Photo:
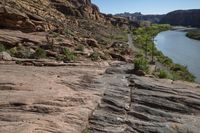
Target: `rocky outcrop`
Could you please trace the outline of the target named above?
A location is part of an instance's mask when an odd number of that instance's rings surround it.
[[[92,4],[91,1],[87,0],[86,1],[84,0],[74,0],[68,1],[68,3],[60,1],[61,0],[51,0],[52,3],[51,3],[56,9],[62,13],[67,16],[73,16],[80,17],[84,18],[91,19],[99,21],[101,18],[102,17],[97,6]]]
[[[31,22],[27,15],[24,13],[20,12],[20,11],[10,7],[4,6],[6,7],[0,6],[0,18],[1,16],[0,23],[0,27],[4,28],[19,29],[25,31],[34,31],[36,28],[35,24]]]
[[[11,61],[12,59],[12,57],[10,56],[11,55],[6,52],[0,52],[0,61]]]
[[[151,78],[143,77],[139,77],[134,75],[124,74],[132,72],[123,65],[120,67],[112,68],[107,70],[107,77],[109,77],[109,80],[105,80],[106,88],[100,104],[99,105],[90,117],[88,129],[90,133],[150,133],[154,132],[159,133],[198,133],[200,125],[200,118],[199,114],[200,110],[200,86],[196,84],[185,83],[177,81],[175,82],[168,80],[160,80]]]
[[[199,27],[200,27],[200,9],[194,9],[192,10],[182,10],[174,11],[169,13],[164,17],[162,19],[160,23],[165,23],[173,25],[184,26]]]

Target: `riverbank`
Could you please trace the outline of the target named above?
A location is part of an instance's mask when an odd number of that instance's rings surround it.
[[[187,67],[183,66],[182,65],[173,63],[172,59],[171,59],[166,56],[160,51],[157,50],[154,43],[155,40],[153,39],[156,35],[162,31],[165,31],[171,29],[171,26],[167,25],[159,25],[155,24],[149,27],[142,27],[134,30],[133,33],[135,39],[136,47],[140,49],[142,51],[138,51],[138,55],[137,55],[135,60],[138,62],[139,62],[138,65],[141,69],[145,68],[146,69],[142,71],[146,71],[148,74],[149,70],[149,66],[153,66],[147,63],[152,63],[155,68],[149,72],[154,75],[159,78],[168,78],[174,80],[183,80],[193,82],[195,81],[195,77],[188,71]],[[148,61],[143,61],[146,60]]]
[[[185,35],[188,37],[192,39],[199,40],[200,40],[200,29],[195,29],[188,31],[189,32]]]

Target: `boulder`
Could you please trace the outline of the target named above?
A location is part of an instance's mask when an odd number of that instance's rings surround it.
[[[0,52],[0,61],[12,61],[12,57],[10,56],[11,55],[6,52]]]

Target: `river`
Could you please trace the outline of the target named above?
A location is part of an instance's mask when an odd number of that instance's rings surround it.
[[[163,54],[167,56],[172,59],[174,63],[183,64],[181,65],[187,66],[189,71],[196,77],[196,80],[199,84],[200,82],[200,41],[192,39],[189,38],[185,36],[187,32],[175,30],[171,30],[169,31],[165,31],[158,34],[155,38],[155,42],[157,49],[163,52]]]

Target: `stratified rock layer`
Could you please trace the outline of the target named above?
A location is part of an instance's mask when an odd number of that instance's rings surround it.
[[[173,82],[169,80],[161,80],[142,77],[138,77],[134,75],[125,74],[122,68],[118,68],[107,70],[109,80],[106,80],[107,87],[101,102],[90,118],[89,131],[91,133],[199,133],[200,123],[200,90],[198,85],[194,84],[179,82]]]
[[[81,64],[75,67],[74,66],[62,67],[28,67],[16,65],[0,65],[0,133],[81,133],[87,124],[88,118],[91,113],[96,107],[102,93],[103,89],[99,82],[95,81],[105,69],[104,67],[101,67],[97,64]]]
[[[96,63],[88,64],[78,63],[73,66],[57,67],[37,67],[29,66],[29,67],[14,65],[0,65],[0,133],[61,133],[81,133],[85,128],[90,133],[199,133],[200,127],[200,85],[192,83],[178,81],[174,82],[170,80],[160,80],[152,78],[135,76],[127,73],[131,73],[133,66],[122,63],[111,63],[112,67],[106,70],[106,74],[103,74],[108,65]]]

